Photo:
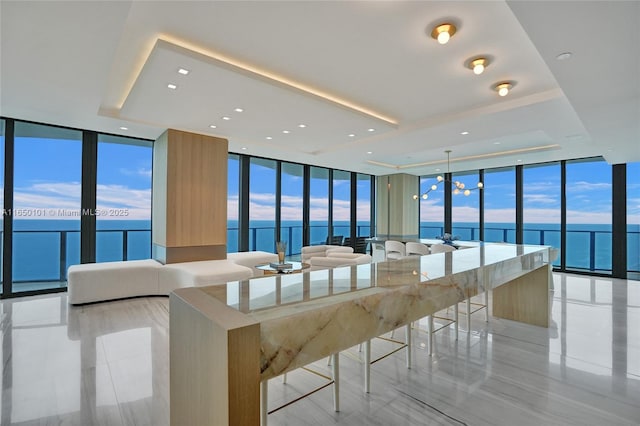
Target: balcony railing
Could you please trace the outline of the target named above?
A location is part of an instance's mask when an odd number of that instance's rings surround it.
[[[20,230],[14,232],[14,283],[35,282],[66,281],[66,272],[69,266],[80,262],[80,230]],[[567,246],[571,251],[571,255],[567,254],[567,269],[611,272],[611,231],[579,230],[568,230],[567,235]],[[151,254],[151,231],[147,229],[128,229],[124,230],[97,230],[97,261],[129,260],[149,258]],[[275,251],[275,226],[250,227],[250,250]],[[550,245],[559,248],[561,237],[560,230],[536,228],[524,229],[524,239],[526,244]],[[303,225],[281,227],[281,239],[287,242],[287,256],[300,254],[302,243]],[[512,228],[485,227],[485,241],[515,241],[515,230]],[[312,245],[324,244],[328,233],[328,227],[321,225],[311,225]],[[475,239],[479,234],[478,227],[454,227],[454,235],[459,235],[461,239]],[[629,258],[633,260],[633,253],[638,253],[640,242],[640,232],[629,231]],[[420,226],[420,235],[425,238],[432,238],[445,232],[441,226]],[[238,228],[228,228],[229,251],[236,251],[232,244],[237,240]],[[357,225],[357,236],[371,236],[369,225]],[[348,234],[348,227],[335,226],[333,235]],[[628,267],[629,272],[640,272],[639,261],[631,262]],[[491,237],[497,235],[503,238]],[[103,240],[109,237],[110,241]]]

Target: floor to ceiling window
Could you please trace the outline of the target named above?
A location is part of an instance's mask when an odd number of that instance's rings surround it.
[[[228,156],[228,177],[227,182],[228,186],[227,195],[227,252],[238,252],[239,210],[239,171],[240,163],[238,155],[230,153]]]
[[[612,267],[611,253],[612,249],[612,207],[611,166],[602,160],[587,159],[587,160],[566,161],[566,192],[567,200],[566,269],[573,269],[604,272],[610,272]]]
[[[634,274],[634,279],[640,279],[640,184],[640,161],[633,163],[628,163],[626,173],[627,181],[626,185],[627,191],[627,269],[629,273]]]
[[[333,175],[333,207],[332,211],[333,215],[332,219],[334,236],[341,236],[344,238],[350,238],[351,198],[351,173],[339,170],[334,170]]]
[[[546,163],[548,164],[530,165],[524,166],[523,173],[523,235],[525,244],[546,245],[552,246],[559,251],[561,246],[561,163]],[[559,254],[553,265],[558,267],[561,263]]]
[[[101,134],[98,137],[96,204],[96,262],[127,260],[147,259],[151,257],[151,191],[152,143],[148,141]]]
[[[515,167],[486,170],[483,178],[484,188],[484,241],[491,242],[501,242],[516,243],[516,200]]]
[[[367,237],[372,236],[371,223],[371,198],[372,194],[371,183],[372,176],[358,173],[356,176],[357,181],[356,194],[356,211],[357,227],[356,236],[365,236]]]
[[[465,195],[464,190],[457,190],[454,185],[445,182],[445,190],[451,190],[453,194],[452,197],[452,235],[461,239],[469,241],[480,239],[479,227],[480,229],[479,216],[479,190],[470,191],[469,195]],[[471,189],[476,187],[479,181],[479,175],[477,171],[471,172],[456,173],[452,175],[452,183],[459,182],[464,184],[466,189]]]
[[[281,221],[280,240],[287,242],[287,255],[296,254],[300,254],[303,243],[303,206],[304,168],[301,164],[297,164],[282,162],[281,167]]]
[[[324,168],[311,166],[310,169],[310,209],[309,213],[310,221],[310,244],[313,245],[323,244],[327,241],[329,221],[329,170]]]
[[[441,186],[444,184],[438,185],[437,176],[426,176],[420,177],[419,211],[420,217],[419,234],[420,238],[433,238],[444,235],[444,191],[446,187]]]
[[[276,234],[275,230],[276,208],[275,204],[276,182],[276,169],[277,165],[275,160],[252,157],[250,158],[249,183],[249,251],[255,250],[271,252],[275,251]]]
[[[13,228],[13,292],[17,292],[66,287],[66,271],[69,265],[80,263],[81,170],[82,166],[82,131],[22,122],[15,122]]]

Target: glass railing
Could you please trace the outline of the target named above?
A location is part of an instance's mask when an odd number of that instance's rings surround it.
[[[80,230],[21,230],[14,232],[13,274],[15,283],[65,281],[68,266],[80,263]],[[611,272],[611,231],[567,230],[567,245],[572,251],[567,254],[566,269]],[[151,257],[151,231],[147,229],[128,229],[124,230],[97,230],[97,261],[110,261],[144,259]],[[561,234],[559,230],[529,228],[524,230],[524,244],[550,245],[559,249],[561,241]],[[261,250],[275,252],[275,227],[250,227],[250,250]],[[299,226],[283,226],[281,230],[281,239],[287,242],[287,256],[300,255],[303,227]],[[640,272],[640,258],[636,241],[640,241],[640,232],[629,230],[629,272]],[[488,227],[485,230],[485,237],[491,233],[503,238],[485,238],[486,241],[508,241],[515,236],[515,229]],[[421,226],[420,235],[425,238],[432,238],[443,233],[443,228],[435,226]],[[480,231],[477,227],[456,227],[460,234],[478,236]],[[234,251],[232,245],[237,239],[238,228],[228,228],[229,251]],[[321,225],[310,225],[313,230],[312,235],[327,235],[329,227]],[[357,225],[357,236],[370,236],[370,225]],[[325,244],[325,239],[321,241],[311,241],[312,245]],[[553,264],[559,266],[559,259]]]
[[[611,254],[612,232],[604,230],[567,230],[567,247],[571,250],[566,259],[566,269],[607,272],[611,272]],[[548,245],[559,249],[561,245],[561,230],[537,228],[527,228],[523,231],[525,244]],[[633,242],[640,240],[640,232],[634,231],[628,231],[628,272],[640,272],[640,259],[639,247]],[[515,242],[515,228],[485,227],[485,241],[494,242]],[[476,240],[479,235],[479,227],[453,227],[453,234],[457,236],[462,240]],[[431,238],[440,235],[444,232],[443,227],[433,226],[420,226],[420,234],[421,238]],[[553,266],[560,266],[560,261],[559,256]]]

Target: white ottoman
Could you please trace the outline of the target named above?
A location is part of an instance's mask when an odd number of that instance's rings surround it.
[[[194,286],[202,286],[225,283],[229,281],[245,280],[253,276],[253,269],[237,264],[230,260],[208,260],[206,261],[200,261],[169,264],[163,266],[160,273],[159,284],[159,293],[168,295],[172,291],[178,288]]]
[[[278,262],[278,254],[261,251],[251,251],[249,252],[227,253],[227,259],[239,265],[251,268],[254,276],[261,276],[265,273],[261,270],[254,267],[257,265]]]
[[[69,266],[67,275],[68,279],[68,304],[78,304],[140,296],[158,295],[159,272],[163,267],[160,263],[154,260],[143,260],[95,263]]]

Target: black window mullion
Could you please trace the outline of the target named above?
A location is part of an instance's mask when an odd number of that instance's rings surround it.
[[[484,242],[485,238],[485,225],[484,196],[484,190],[479,190],[479,228],[480,226],[479,233],[479,240]],[[479,171],[479,182],[484,182],[484,168]]]
[[[566,260],[567,238],[567,217],[566,210],[567,206],[566,187],[566,160],[562,160],[561,163],[561,227],[560,231],[561,235],[561,243],[560,266],[561,271],[566,271]]]
[[[617,164],[612,166],[612,277],[627,279],[627,217],[626,164]]]
[[[97,161],[97,133],[92,131],[84,131],[82,141],[82,160],[81,205],[81,239],[81,263],[94,263],[96,260],[96,217],[93,213],[96,209]]]
[[[524,165],[517,165],[515,169],[516,201],[516,244],[524,244],[524,216],[523,212],[524,208],[523,199],[524,185],[523,181],[524,175]]]
[[[357,228],[357,173],[351,171],[350,178],[351,178],[350,183],[351,184],[350,191],[350,196],[351,200],[350,205],[350,219],[351,223],[350,230],[350,237],[351,245],[354,249],[356,248]]]
[[[303,246],[310,246],[310,228],[309,224],[310,218],[310,165],[304,165],[303,168]]]
[[[2,298],[12,295],[12,261],[13,221],[12,216],[8,213],[13,211],[14,165],[15,121],[12,119],[5,119],[4,176],[4,206],[3,231],[4,237],[2,242],[3,246]]]
[[[250,163],[250,157],[243,155],[239,155],[239,212],[238,235],[238,252],[244,252],[249,250],[249,195]]]
[[[445,184],[444,187],[444,229],[445,233],[452,234],[452,192],[451,188],[452,174],[450,173],[446,173],[444,179]]]
[[[282,187],[281,189],[282,181],[282,162],[277,160],[276,169],[276,182],[275,205],[275,231],[276,241],[281,241],[281,203]],[[291,242],[288,243],[291,245]]]
[[[328,169],[328,230],[327,241],[332,241],[333,234],[333,169]]]

